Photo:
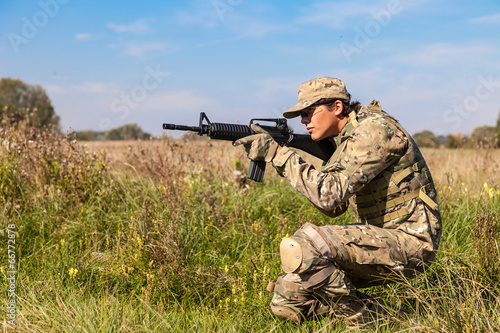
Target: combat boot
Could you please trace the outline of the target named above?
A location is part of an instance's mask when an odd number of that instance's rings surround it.
[[[383,320],[399,319],[400,320],[408,320],[414,316],[413,312],[407,309],[401,308],[382,300],[382,299],[368,295],[358,291],[355,291],[355,297],[357,298],[358,310],[344,319],[349,326],[354,326],[358,327],[376,323],[377,322]],[[363,304],[360,307],[359,304]]]

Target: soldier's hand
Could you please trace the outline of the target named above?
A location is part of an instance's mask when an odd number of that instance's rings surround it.
[[[256,134],[245,137],[240,139],[233,142],[233,146],[244,145],[248,158],[255,161],[262,161],[271,162],[274,157],[279,146],[277,142],[264,130],[258,125],[252,124],[251,127]]]

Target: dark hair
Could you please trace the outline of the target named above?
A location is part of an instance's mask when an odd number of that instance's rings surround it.
[[[333,108],[336,101],[338,100],[342,102],[343,108],[342,115],[346,117],[347,117],[351,111],[358,112],[361,105],[362,104],[358,101],[350,102],[349,100],[341,99],[327,98],[323,98],[312,104],[315,106],[320,105],[324,105],[329,109]]]

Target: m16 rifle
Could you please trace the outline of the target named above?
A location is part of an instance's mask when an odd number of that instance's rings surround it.
[[[188,126],[163,123],[163,129],[170,130],[176,130],[197,132],[201,136],[206,135],[212,139],[220,140],[233,141],[255,134],[251,127],[252,123],[258,125],[263,129],[268,132],[279,145],[300,149],[324,161],[328,161],[335,151],[335,144],[327,138],[316,142],[311,139],[310,135],[304,134],[295,134],[289,129],[285,118],[270,118],[252,119],[249,125],[232,124],[222,123],[214,123],[210,121],[204,112],[200,112],[199,126]],[[266,161],[254,161],[252,160],[249,167],[247,178],[251,179],[258,182],[262,181],[265,171]],[[274,126],[262,125],[255,122],[260,121],[276,124]]]

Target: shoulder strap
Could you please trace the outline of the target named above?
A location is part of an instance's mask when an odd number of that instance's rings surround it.
[[[382,110],[380,102],[376,100],[372,100],[372,101],[367,107],[369,111],[374,112],[382,112]]]

